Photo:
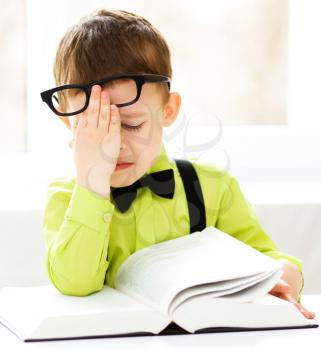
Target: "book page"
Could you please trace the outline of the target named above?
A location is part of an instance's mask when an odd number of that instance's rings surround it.
[[[142,331],[150,331],[157,334],[171,321],[146,305],[140,303],[119,291],[115,289],[105,285],[102,290],[84,297],[64,295],[57,290],[53,285],[43,285],[28,287],[6,287],[1,290],[0,297],[0,322],[6,325],[22,338],[36,335],[40,338],[54,338],[90,335],[126,333]]]
[[[200,294],[191,296],[187,298],[180,302],[175,298],[173,303],[171,303],[169,313],[172,316],[177,309],[183,309],[185,305],[195,302],[197,304],[199,298],[211,299],[215,298],[218,300],[226,300],[235,302],[247,302],[252,301],[257,298],[266,294],[270,291],[282,275],[283,271],[280,270],[275,272],[271,275],[254,284],[253,283],[239,287],[239,286],[230,288],[227,292],[223,291],[210,291]]]
[[[115,287],[126,294],[167,314],[170,303],[178,293],[187,288],[208,283],[214,283],[244,278],[270,271],[275,271],[282,268],[282,264],[229,235],[213,227],[209,226],[202,231],[198,231],[178,238],[166,241],[144,248],[133,254],[122,264],[117,273],[115,280]]]
[[[201,329],[220,327],[237,327],[253,328],[286,327],[294,327],[311,325],[315,324],[315,320],[306,319],[293,304],[270,294],[266,294],[248,302],[239,299],[203,297],[188,301],[175,310],[173,318],[176,324],[189,332],[194,332]]]
[[[195,298],[204,295],[214,297],[219,297],[223,296],[236,298],[237,297],[243,296],[248,300],[253,300],[257,295],[262,295],[267,292],[266,288],[271,285],[273,287],[283,273],[281,270],[276,270],[263,273],[248,277],[227,281],[206,284],[185,289],[176,295],[170,304],[169,309],[169,314],[172,314],[173,310],[190,298]]]

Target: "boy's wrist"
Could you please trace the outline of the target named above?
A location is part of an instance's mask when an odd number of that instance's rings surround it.
[[[83,182],[79,180],[77,180],[76,183],[81,186],[101,197],[105,199],[109,199],[110,195],[110,183],[108,182],[100,186],[95,185],[93,186],[89,186]]]
[[[84,187],[89,191],[102,198],[103,199],[110,199],[110,185],[108,189],[109,190],[103,190],[91,188],[89,188],[85,186],[82,187]]]
[[[105,192],[101,192],[91,191],[93,192],[99,196],[105,199],[109,199],[110,197],[110,190]]]

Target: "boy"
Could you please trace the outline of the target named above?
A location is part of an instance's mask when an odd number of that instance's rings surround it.
[[[152,244],[188,234],[190,227],[189,209],[181,175],[174,160],[168,157],[162,141],[162,128],[172,125],[178,114],[181,102],[179,93],[169,91],[172,73],[168,46],[159,31],[142,17],[125,11],[108,11],[101,9],[81,19],[78,24],[68,30],[59,44],[54,65],[54,74],[57,87],[41,93],[42,98],[73,133],[72,146],[76,168],[76,178],[56,178],[49,186],[43,220],[43,227],[47,248],[47,271],[52,282],[63,294],[84,296],[100,290],[105,283],[113,287],[115,275],[122,262],[135,251]],[[282,261],[284,268],[283,276],[270,293],[290,301],[309,319],[315,315],[299,303],[303,285],[302,263],[298,259],[278,250],[275,244],[260,225],[251,207],[242,194],[236,179],[227,172],[212,165],[198,163],[191,160],[204,197],[206,225],[216,227],[275,259]],[[68,116],[74,116],[74,123],[70,122]],[[152,190],[153,182],[158,188]]]

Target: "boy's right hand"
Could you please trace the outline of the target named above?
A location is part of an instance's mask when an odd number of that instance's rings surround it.
[[[269,292],[269,294],[270,294],[285,300],[288,301],[294,305],[306,318],[311,319],[315,318],[316,314],[314,312],[310,311],[306,308],[300,303],[298,302],[293,294],[291,286],[285,281],[281,278],[276,284]]]
[[[77,183],[106,198],[110,195],[110,178],[115,169],[120,149],[121,138],[120,137],[120,118],[117,106],[110,106],[109,96],[107,91],[101,92],[101,87],[95,84],[92,89],[88,108],[82,113],[76,116],[75,124],[73,129],[74,139],[73,147],[76,170]]]

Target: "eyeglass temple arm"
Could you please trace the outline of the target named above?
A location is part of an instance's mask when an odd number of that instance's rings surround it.
[[[171,82],[171,80],[169,77],[167,81],[163,80],[163,81],[158,78],[160,77],[153,77],[151,74],[149,77],[148,75],[148,80],[146,81],[151,82],[166,82],[168,85],[170,91]]]

